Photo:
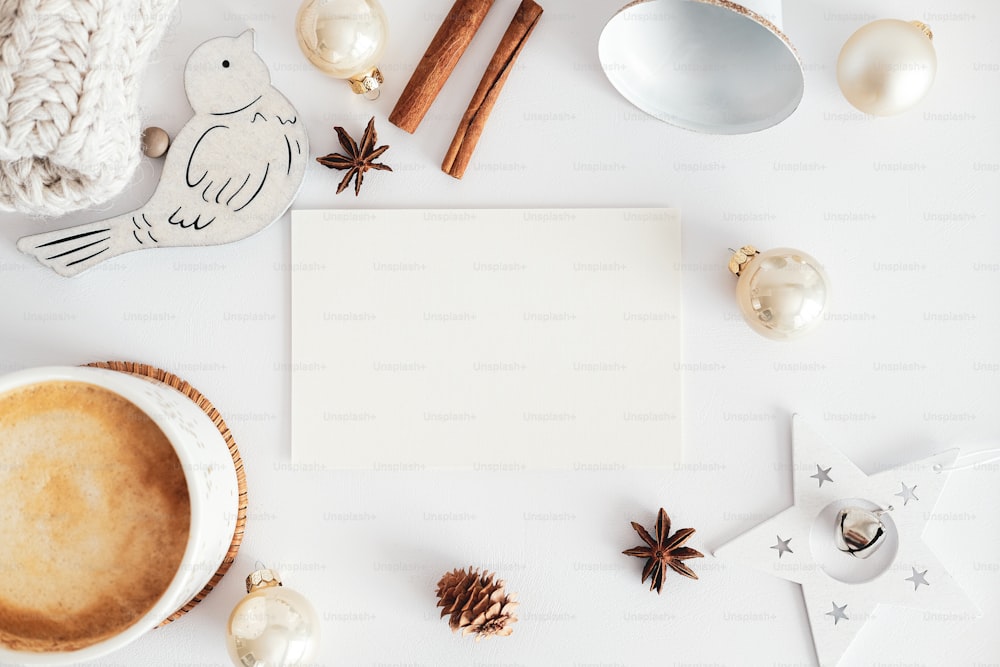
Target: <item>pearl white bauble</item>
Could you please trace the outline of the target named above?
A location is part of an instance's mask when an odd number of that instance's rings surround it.
[[[894,115],[910,109],[922,100],[930,89],[935,77],[937,63],[935,49],[925,25],[894,19],[882,19],[864,25],[847,40],[840,53],[837,65],[838,83],[846,99],[860,111],[877,116]]]
[[[305,0],[300,7],[296,21],[296,33],[299,46],[310,62],[319,69],[330,76],[359,83],[356,92],[369,92],[377,89],[381,81],[381,75],[377,69],[377,65],[388,41],[388,24],[384,11],[377,0]]]
[[[260,667],[292,667],[311,664],[315,657],[319,643],[320,623],[315,610],[305,597],[293,590],[275,585],[254,589],[234,608],[227,625],[227,648],[234,665]]]
[[[737,296],[740,309],[751,328],[762,335],[775,340],[792,340],[810,331],[822,321],[828,302],[828,280],[824,270],[814,258],[798,250],[787,248],[777,248],[754,255],[742,267],[737,285]]]

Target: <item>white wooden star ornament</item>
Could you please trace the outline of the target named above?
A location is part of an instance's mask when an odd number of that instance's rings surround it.
[[[801,584],[819,663],[826,666],[838,664],[865,623],[881,603],[937,611],[973,611],[978,615],[979,611],[922,540],[922,534],[945,483],[948,468],[958,456],[957,448],[911,464],[869,476],[859,469],[841,452],[825,442],[796,415],[793,419],[793,473],[794,505],[718,549],[714,556],[751,567]],[[839,513],[848,507],[878,512],[885,529],[885,538],[876,551],[863,559],[837,549],[835,538]]]

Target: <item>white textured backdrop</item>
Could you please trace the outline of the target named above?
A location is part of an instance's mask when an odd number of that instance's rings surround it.
[[[188,116],[181,78],[186,55],[204,39],[253,27],[274,81],[304,114],[316,155],[338,150],[332,124],[358,133],[374,114],[394,172],[370,174],[361,197],[333,194],[340,176],[314,164],[297,208],[679,206],[684,217],[685,464],[668,473],[354,473],[297,469],[289,459],[289,218],[237,246],[126,255],[72,282],[56,277],[14,252],[18,235],[125,211],[145,200],[154,188],[158,166],[146,160],[128,191],[105,208],[50,222],[0,216],[0,370],[105,359],[143,360],[181,374],[208,395],[228,417],[246,460],[251,503],[247,537],[231,576],[191,615],[97,665],[225,666],[223,625],[255,560],[264,560],[315,602],[324,621],[323,665],[386,667],[618,667],[704,665],[810,665],[815,661],[799,587],[709,557],[692,563],[701,581],[672,577],[661,597],[639,585],[641,562],[619,554],[637,541],[628,521],[651,522],[662,504],[678,526],[699,529],[691,544],[706,553],[790,504],[790,414],[798,411],[870,473],[953,446],[1000,447],[1000,193],[1000,41],[1000,5],[991,1],[786,1],[784,25],[806,66],[806,93],[798,112],[774,129],[750,136],[708,137],[673,129],[636,112],[605,80],[596,58],[597,35],[619,2],[552,0],[503,93],[464,181],[455,181],[438,170],[451,135],[517,2],[499,0],[416,136],[406,135],[385,119],[451,1],[384,0],[394,34],[382,68],[387,80],[382,99],[370,104],[308,67],[294,43],[292,1],[185,2],[147,78],[142,98],[148,121],[175,133]],[[887,608],[872,619],[844,661],[851,665],[942,665],[981,667],[1000,663],[1000,517],[1000,462],[954,474],[929,524],[925,539],[986,614],[979,619]],[[833,68],[841,44],[861,24],[882,17],[923,20],[934,28],[939,77],[924,104],[902,117],[876,120],[859,114],[840,97]],[[739,320],[726,248],[742,244],[800,247],[824,262],[836,292],[828,323],[805,341],[780,345],[756,336]],[[452,636],[434,611],[434,584],[443,571],[468,564],[497,568],[523,600],[521,620],[511,638],[478,644]]]

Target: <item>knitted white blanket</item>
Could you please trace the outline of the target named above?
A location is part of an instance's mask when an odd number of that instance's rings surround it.
[[[141,125],[138,110],[139,75],[169,22],[178,0],[0,0],[0,208],[36,215],[59,215],[109,200],[126,186],[139,161]]]

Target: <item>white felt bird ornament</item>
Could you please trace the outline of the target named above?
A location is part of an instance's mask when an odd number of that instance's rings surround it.
[[[145,205],[127,214],[66,229],[24,237],[18,241],[17,248],[64,276],[74,276],[101,262],[130,251],[160,247],[201,246],[231,243],[259,232],[281,217],[291,204],[302,185],[308,162],[308,134],[293,105],[271,85],[268,68],[254,50],[254,35],[250,29],[237,37],[217,37],[199,46],[188,59],[184,75],[185,90],[194,114],[171,144],[156,191]]]

